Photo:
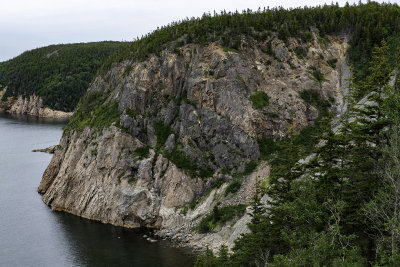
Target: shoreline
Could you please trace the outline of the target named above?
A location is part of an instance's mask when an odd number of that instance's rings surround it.
[[[33,116],[39,118],[57,119],[64,120],[69,120],[73,116],[74,112],[66,112],[49,108],[44,106],[42,98],[35,96],[37,95],[32,95],[32,96],[25,98],[18,96],[18,98],[10,98],[6,101],[0,101],[0,113],[4,113],[17,116],[24,115]],[[0,93],[4,93],[4,91],[0,92]]]

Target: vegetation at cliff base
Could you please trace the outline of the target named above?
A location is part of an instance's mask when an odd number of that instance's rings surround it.
[[[400,47],[397,53],[394,72],[392,67],[390,47],[384,40],[372,51],[372,59],[369,63],[368,76],[362,81],[353,78],[351,83],[348,115],[343,118],[338,132],[334,133],[329,120],[322,120],[318,144],[305,154],[305,146],[293,136],[283,143],[280,149],[270,149],[276,156],[271,159],[272,168],[268,186],[255,194],[252,206],[252,222],[248,225],[251,232],[236,240],[232,253],[222,246],[217,256],[210,251],[196,261],[196,266],[400,266],[400,213],[398,208],[400,204],[400,116],[398,112],[400,108],[400,83],[389,84],[392,75],[400,71]],[[302,96],[305,101],[316,106],[321,105],[315,100],[316,92],[309,91]],[[369,92],[367,105],[358,105],[356,97],[360,91]],[[259,198],[266,193],[270,199],[265,206]],[[306,155],[312,155],[306,160],[298,161]],[[270,141],[262,139],[262,144],[267,145]]]
[[[198,229],[199,233],[206,233],[211,231],[215,229],[216,227],[221,226],[226,223],[230,221],[236,216],[243,215],[244,212],[246,208],[246,205],[237,205],[233,206],[227,206],[220,208],[217,206],[215,206],[210,214],[202,219],[198,226]]]
[[[34,94],[42,98],[45,106],[58,110],[65,111],[73,111],[79,100],[84,94],[97,73],[98,70],[106,59],[117,50],[127,45],[127,43],[115,42],[100,42],[96,43],[88,43],[57,45],[53,45],[28,51],[19,56],[5,62],[0,63],[0,83],[3,87],[7,86],[7,90],[3,97],[3,101],[10,97],[16,97],[20,95],[24,97],[28,97]]]

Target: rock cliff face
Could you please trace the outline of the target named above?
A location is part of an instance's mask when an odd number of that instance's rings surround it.
[[[73,114],[72,112],[64,112],[51,109],[43,106],[43,100],[39,97],[33,95],[28,98],[24,98],[20,96],[16,99],[11,98],[4,102],[0,102],[0,110],[13,114],[24,115],[30,115],[39,117],[58,118],[71,118]],[[6,89],[6,88],[0,94],[0,100]]]
[[[233,241],[242,233],[248,231],[246,225],[251,219],[247,212],[240,215],[234,225],[227,224],[211,234],[199,234],[194,230],[200,220],[212,210],[215,205],[222,207],[249,203],[254,193],[257,184],[269,176],[268,162],[260,162],[260,153],[257,139],[264,137],[282,138],[291,130],[297,132],[311,124],[319,116],[317,108],[304,102],[299,93],[310,90],[317,91],[323,99],[330,99],[333,113],[340,114],[345,106],[343,95],[345,79],[349,74],[345,58],[347,42],[333,37],[322,44],[318,42],[318,36],[314,34],[313,41],[306,44],[292,38],[286,43],[273,36],[264,42],[248,43],[242,39],[241,51],[230,51],[213,42],[207,46],[187,45],[174,52],[163,51],[160,56],[153,56],[141,63],[127,61],[113,66],[106,75],[98,77],[89,89],[89,94],[99,93],[107,98],[104,104],[118,102],[118,110],[122,113],[119,121],[104,129],[86,127],[82,130],[71,129],[63,135],[59,147],[44,174],[38,191],[43,194],[43,201],[53,209],[64,211],[101,222],[128,227],[146,227],[159,229],[158,234],[195,246],[216,248],[221,244],[233,245]],[[252,162],[259,161],[257,168],[250,174],[244,176],[240,190],[235,194],[226,192],[227,185]],[[260,91],[268,95],[268,103],[257,105],[255,98]],[[331,59],[338,59],[337,69],[326,62]],[[295,55],[302,46],[303,56]],[[138,148],[149,152],[139,154]],[[214,186],[221,180],[221,187]]]

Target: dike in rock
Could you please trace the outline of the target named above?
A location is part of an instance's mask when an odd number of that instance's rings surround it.
[[[257,139],[262,137],[282,138],[290,131],[297,132],[312,124],[319,114],[317,109],[301,99],[301,93],[308,90],[316,90],[325,99],[333,99],[331,110],[337,116],[345,108],[344,79],[348,74],[345,55],[347,47],[346,40],[330,37],[328,43],[322,44],[318,43],[318,36],[314,33],[313,41],[307,43],[307,55],[302,58],[297,57],[294,51],[301,43],[292,37],[286,43],[273,36],[264,42],[249,44],[241,49],[242,53],[227,50],[214,42],[206,46],[191,44],[181,47],[178,55],[169,51],[163,51],[159,57],[153,56],[143,62],[126,61],[114,65],[105,75],[97,77],[88,91],[88,95],[95,93],[108,97],[105,103],[119,102],[118,108],[122,113],[119,122],[121,129],[116,124],[104,129],[85,127],[81,130],[71,129],[63,135],[60,144],[44,174],[38,190],[43,196],[43,201],[53,209],[67,212],[90,219],[125,227],[146,227],[156,229],[158,235],[193,247],[218,249],[223,243],[231,248],[236,238],[248,231],[247,224],[251,219],[249,209],[231,222],[216,228],[212,233],[200,234],[196,231],[197,225],[217,204],[221,207],[249,203],[255,191],[256,185],[269,177],[269,165],[261,161]],[[179,168],[166,154],[177,151],[197,166],[213,170],[214,174],[206,179],[192,177],[189,172]],[[234,178],[234,174],[243,172],[251,161],[260,162],[254,172],[244,177],[241,187],[236,194],[225,194],[226,187]],[[156,122],[169,126],[170,132],[161,149],[157,148]],[[268,94],[269,104],[262,108],[255,107],[250,98],[257,90]],[[318,81],[312,75],[317,66],[325,79]],[[150,146],[148,155],[138,156],[135,150]],[[326,60],[336,58],[340,67],[332,68]],[[269,44],[275,55],[269,55],[262,51]],[[219,180],[224,181],[218,189],[212,186]]]

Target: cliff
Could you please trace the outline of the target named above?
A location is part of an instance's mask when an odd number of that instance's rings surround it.
[[[329,110],[338,116],[345,110],[344,89],[349,73],[346,58],[347,40],[332,36],[321,42],[317,32],[313,32],[311,40],[304,42],[296,38],[289,38],[286,43],[273,34],[264,41],[250,41],[242,39],[239,50],[227,49],[215,42],[207,45],[191,44],[185,45],[174,51],[166,49],[158,56],[154,55],[141,62],[127,60],[113,65],[105,74],[96,78],[63,135],[60,145],[44,174],[38,190],[43,196],[43,201],[53,209],[67,212],[87,218],[125,227],[146,227],[158,229],[158,234],[193,246],[218,248],[221,243],[232,247],[235,239],[248,230],[246,224],[250,221],[249,210],[242,209],[250,203],[257,185],[266,180],[269,174],[268,162],[261,159],[260,140],[267,138],[277,139],[286,137],[289,132],[297,133],[314,123],[322,115],[317,106],[303,97],[312,92],[331,105]],[[201,234],[196,231],[200,222],[212,211],[215,206],[235,208],[234,216],[214,228],[213,233]],[[111,112],[116,119],[109,122]]]
[[[0,111],[6,112],[11,114],[24,115],[28,115],[40,117],[54,118],[58,118],[62,119],[71,118],[74,112],[65,112],[57,110],[54,110],[44,106],[42,98],[35,95],[33,95],[27,98],[23,98],[21,95],[15,99],[11,97],[5,102],[0,102]],[[7,89],[6,87],[0,94],[0,99]]]

